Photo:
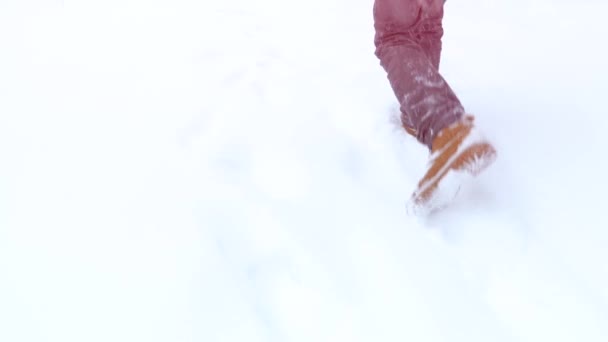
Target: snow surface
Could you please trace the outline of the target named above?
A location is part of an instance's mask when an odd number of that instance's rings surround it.
[[[427,151],[395,125],[395,98],[373,52],[372,0],[251,1],[139,0],[74,1],[70,0],[0,0],[0,341],[511,341],[608,341],[608,219],[605,211],[608,188],[606,82],[608,76],[605,21],[608,5],[600,0],[518,0],[485,2],[469,0],[447,1],[442,72],[499,151],[498,163],[465,192],[452,209],[426,221],[405,215],[405,203],[426,166]]]

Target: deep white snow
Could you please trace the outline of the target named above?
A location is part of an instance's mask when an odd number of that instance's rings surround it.
[[[445,213],[427,220],[406,216],[405,203],[426,166],[427,151],[400,130],[395,122],[396,100],[373,52],[372,0],[252,0],[216,1],[184,0],[0,0],[0,341],[115,342],[152,341],[422,341],[608,341],[608,225],[607,210],[608,140],[606,19],[608,4],[598,0],[447,1],[442,72],[499,151],[499,161]]]

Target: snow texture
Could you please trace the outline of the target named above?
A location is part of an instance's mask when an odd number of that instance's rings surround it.
[[[464,0],[447,2],[441,71],[486,135],[495,141],[500,159],[448,210],[425,221],[406,215],[405,205],[426,165],[427,151],[395,125],[396,100],[373,52],[372,0],[249,1],[149,0],[1,0],[0,5],[0,342],[161,341],[468,341],[608,341],[608,219],[606,214],[608,118],[604,99],[608,74],[605,15],[608,5],[602,1],[519,0],[487,2]]]

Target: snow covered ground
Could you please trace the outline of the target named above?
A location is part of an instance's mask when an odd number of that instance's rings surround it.
[[[499,149],[499,161],[445,213],[425,221],[405,215],[405,203],[425,167],[427,152],[394,124],[395,100],[373,51],[372,0],[247,1],[143,0],[0,0],[0,341],[537,341],[608,341],[608,219],[604,207],[608,190],[606,82],[608,78],[605,17],[608,5],[600,0],[563,1],[550,0],[486,2],[463,0],[447,2],[442,73]]]

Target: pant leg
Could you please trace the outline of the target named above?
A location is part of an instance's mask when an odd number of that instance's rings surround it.
[[[404,127],[415,130],[418,140],[429,147],[439,131],[460,119],[464,113],[461,103],[439,72],[439,67],[441,48],[443,8],[444,0],[374,0],[374,17],[376,54],[388,75],[389,81],[400,104],[402,122]]]

